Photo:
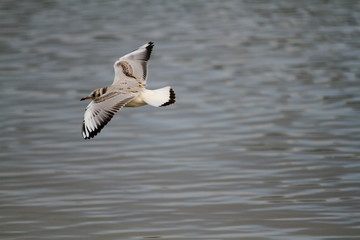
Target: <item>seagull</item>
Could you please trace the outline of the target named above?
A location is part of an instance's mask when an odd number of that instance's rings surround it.
[[[85,109],[84,118],[82,128],[82,134],[84,139],[90,139],[96,136],[120,109],[124,107],[138,107],[146,105],[150,105],[156,107],[161,107],[170,105],[175,103],[175,91],[169,86],[153,90],[146,89],[147,73],[147,63],[150,57],[154,45],[153,41],[148,43],[129,53],[120,58],[114,63],[115,76],[112,85],[96,89],[87,96],[81,98],[81,101],[89,99],[92,100]]]

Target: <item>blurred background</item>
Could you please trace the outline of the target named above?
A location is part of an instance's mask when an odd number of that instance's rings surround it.
[[[219,1],[167,1],[163,0],[143,1],[77,1],[73,0],[25,1],[2,0],[0,4],[0,129],[0,239],[153,239],[260,240],[264,239],[285,240],[359,239],[360,145],[360,1],[288,1],[237,0]],[[156,42],[149,66],[149,89],[171,85],[177,93],[177,104],[164,108],[145,107],[121,110],[95,139],[85,141],[80,133],[86,103],[78,101],[94,89],[111,84],[113,80],[113,64],[117,58],[150,41]]]

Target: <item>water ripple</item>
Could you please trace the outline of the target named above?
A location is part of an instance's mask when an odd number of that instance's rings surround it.
[[[360,139],[359,128],[360,85],[359,80],[359,4],[354,1],[336,1],[307,4],[297,1],[281,1],[274,3],[263,1],[156,1],[146,5],[139,1],[88,1],[86,7],[83,2],[45,1],[4,1],[0,9],[2,35],[0,39],[0,85],[1,106],[0,171],[0,239],[13,239],[217,239],[296,239],[357,239],[360,233],[358,208]],[[156,43],[149,70],[149,87],[154,88],[169,84],[177,91],[177,104],[167,108],[123,109],[93,141],[83,141],[80,130],[85,105],[79,99],[93,89],[109,84],[113,77],[112,63],[122,54],[150,40]]]

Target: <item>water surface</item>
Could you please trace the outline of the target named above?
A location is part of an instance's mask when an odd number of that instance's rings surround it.
[[[360,85],[360,4],[356,1],[156,1],[146,4],[142,1],[2,1],[0,11],[0,106],[1,110],[0,121],[0,239],[132,239],[283,240],[359,239],[359,227]],[[177,104],[166,108],[146,107],[122,110],[95,139],[84,141],[81,135],[81,124],[86,103],[78,101],[94,89],[111,84],[113,77],[112,64],[118,57],[149,41],[155,41],[149,72],[149,88],[171,85],[177,93]]]

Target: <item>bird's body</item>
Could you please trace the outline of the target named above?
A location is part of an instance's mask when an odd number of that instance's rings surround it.
[[[146,89],[147,71],[147,61],[149,60],[153,46],[153,42],[149,42],[136,50],[122,57],[114,63],[115,75],[114,82],[110,85],[105,87],[96,89],[87,96],[80,100],[92,99],[85,112],[82,131],[84,139],[89,139],[97,135],[101,130],[111,119],[115,113],[123,107],[137,107],[147,105],[158,107],[166,106],[175,103],[175,93],[171,87],[166,87],[154,90],[150,90]]]

